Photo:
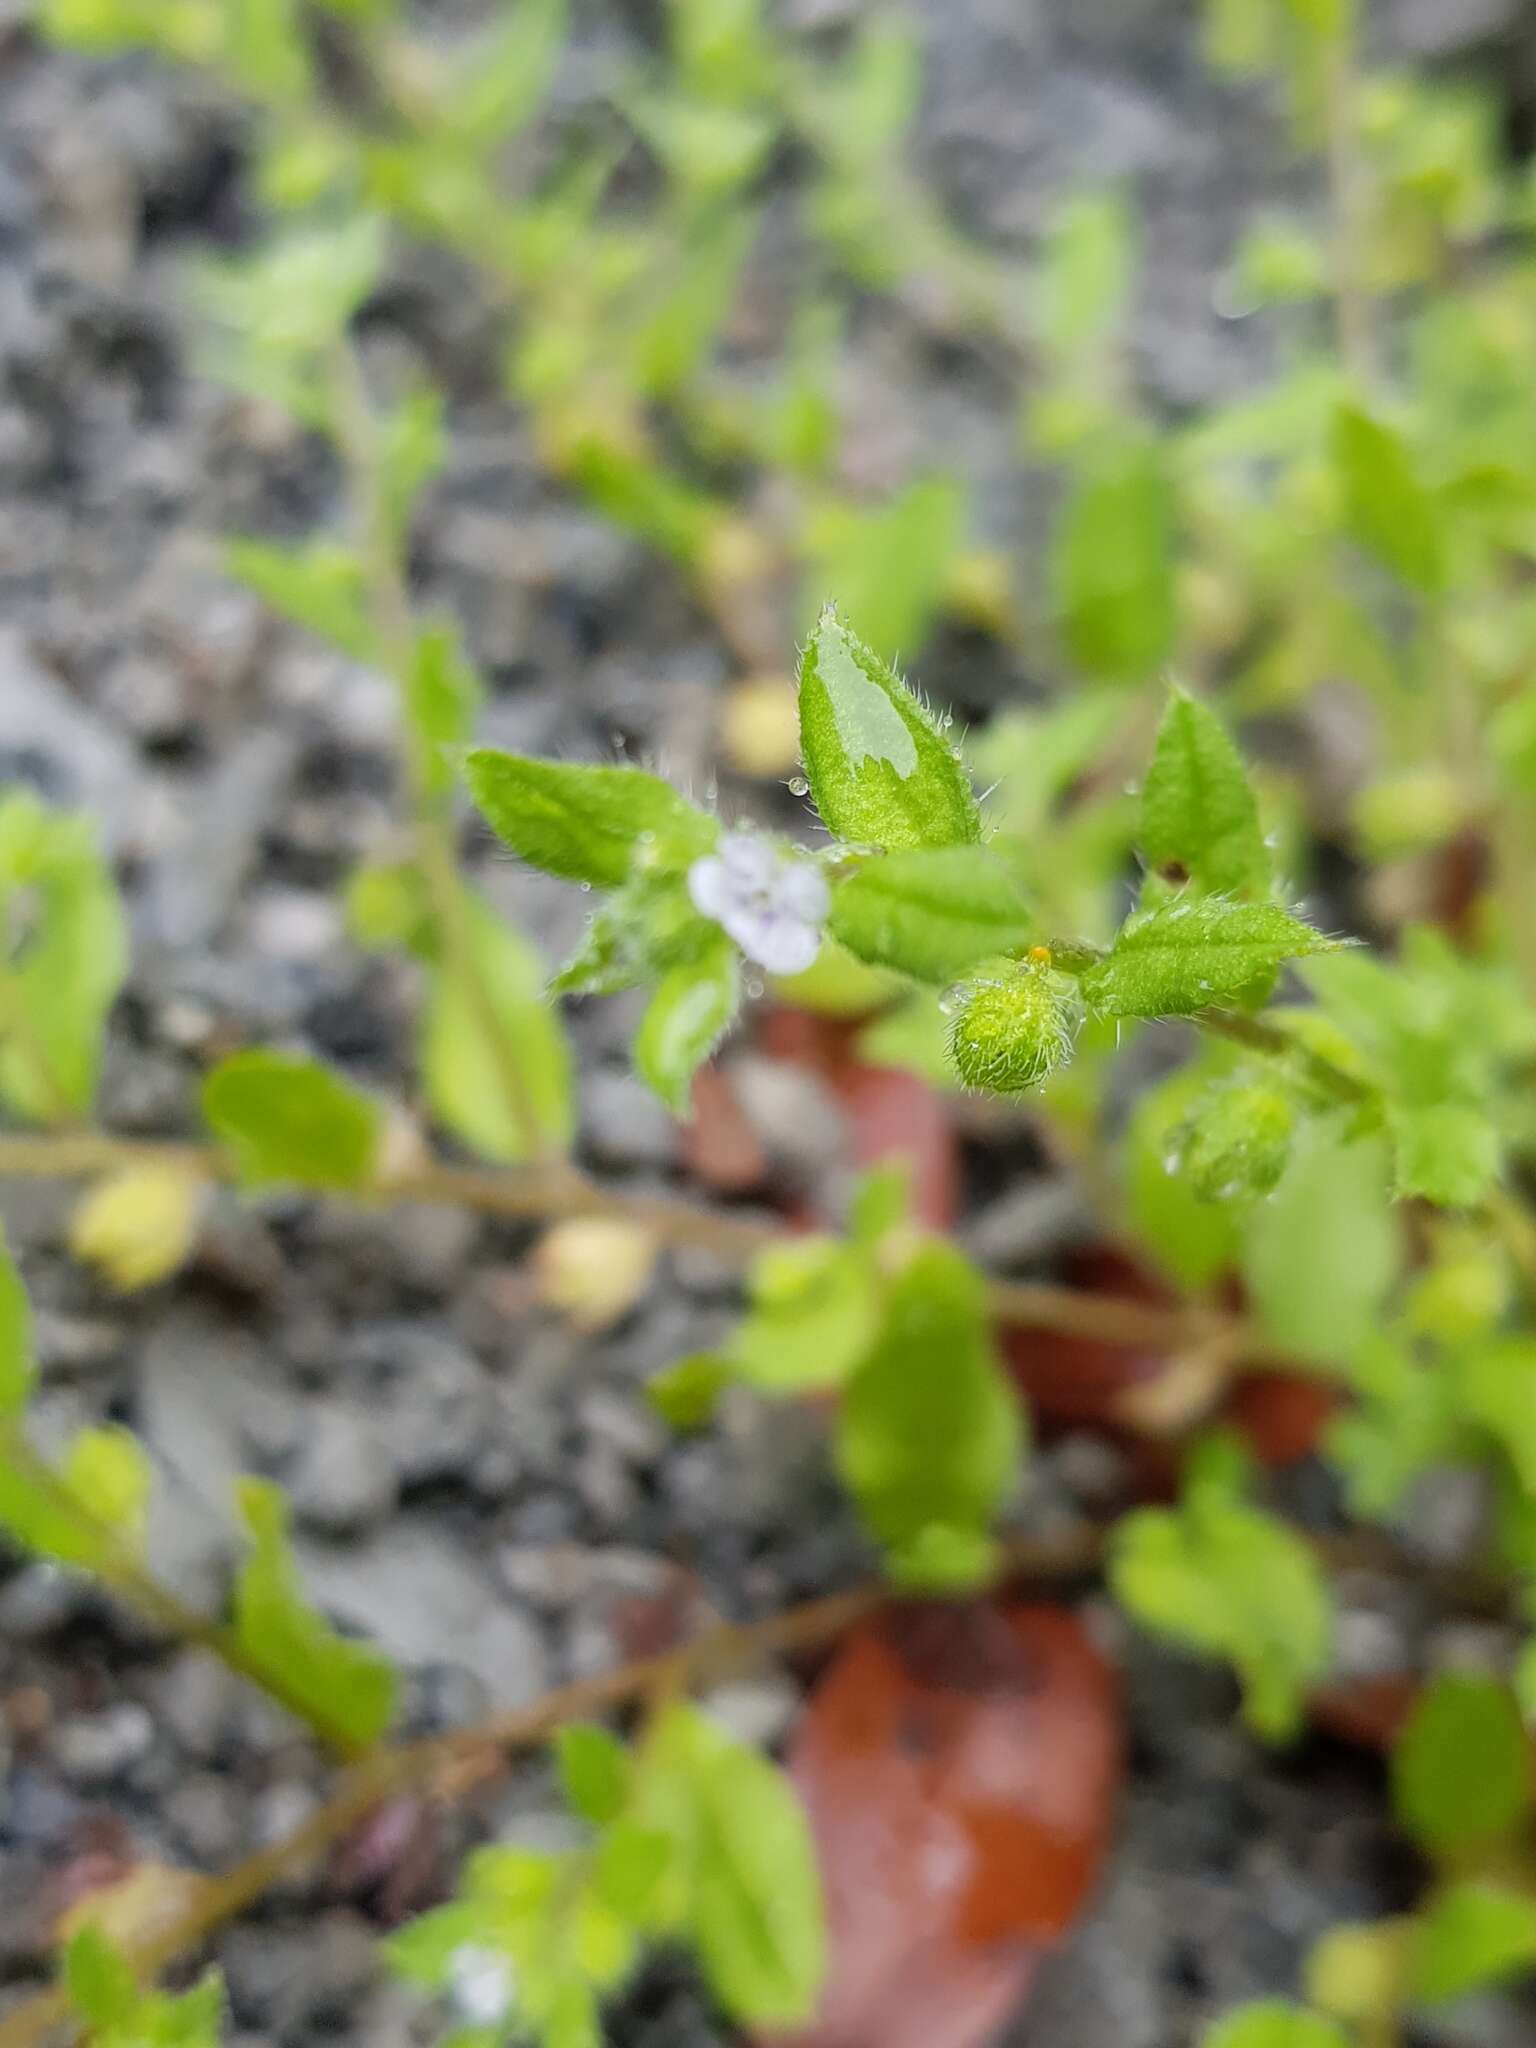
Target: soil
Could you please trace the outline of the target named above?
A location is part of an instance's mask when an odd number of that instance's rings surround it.
[[[346,942],[336,892],[354,862],[390,845],[395,798],[390,692],[378,678],[276,623],[218,570],[220,534],[296,535],[336,515],[334,465],[284,421],[196,376],[185,300],[189,265],[253,227],[242,122],[209,90],[141,58],[93,60],[52,51],[0,0],[0,776],[98,814],[132,906],[135,967],[113,1029],[102,1120],[122,1132],[182,1133],[203,1065],[246,1041],[308,1048],[382,1090],[408,1093],[411,975]],[[807,1416],[732,1404],[718,1432],[674,1442],[636,1397],[649,1373],[718,1339],[737,1301],[734,1276],[699,1256],[671,1259],[618,1330],[587,1341],[531,1309],[516,1275],[529,1233],[437,1209],[365,1215],[298,1200],[218,1204],[193,1267],[174,1287],[126,1300],[105,1293],[60,1253],[67,1191],[8,1184],[0,1210],[38,1307],[44,1441],[88,1419],[130,1421],[158,1465],[152,1556],[186,1597],[217,1605],[228,1583],[231,1479],[254,1468],[291,1488],[309,1582],[339,1620],[375,1631],[409,1672],[409,1727],[442,1727],[617,1659],[635,1600],[688,1593],[700,1610],[751,1615],[851,1580],[869,1568]],[[920,0],[931,55],[916,153],[964,226],[1024,259],[1062,188],[1091,177],[1130,180],[1147,218],[1134,366],[1150,404],[1177,415],[1262,375],[1274,337],[1220,313],[1219,279],[1238,225],[1262,200],[1308,200],[1259,99],[1212,82],[1196,59],[1193,7],[1176,0]],[[1379,1767],[1321,1739],[1275,1758],[1237,1731],[1227,1681],[1124,1636],[1133,1760],[1118,1848],[1096,1907],[1044,1971],[1010,2048],[1187,2048],[1206,2019],[1243,1996],[1292,1990],[1309,1942],[1331,1922],[1396,1909],[1416,1880],[1385,1825]],[[450,393],[453,452],[413,564],[421,596],[455,610],[492,689],[485,739],[545,753],[654,759],[693,771],[728,655],[675,578],[538,474],[523,423],[498,394],[493,322],[451,263],[415,255],[366,317],[364,343],[379,375],[418,362]],[[326,1774],[303,1735],[197,1655],[161,1643],[60,1570],[0,1561],[0,2010],[44,1979],[50,1916],[88,1880],[137,1858],[213,1870],[292,1828],[321,1796]],[[376,1929],[438,1897],[467,1841],[512,1830],[542,1840],[561,1826],[548,1772],[534,1761],[463,1816],[389,1813],[323,1877],[281,1893],[219,1941],[237,2042],[398,2044],[431,2037],[417,1999],[375,1973]],[[1042,486],[1014,457],[1006,388],[985,360],[936,336],[920,304],[862,309],[846,368],[853,468],[877,486],[929,455],[974,479],[985,537],[1027,555],[1042,531]],[[626,1074],[632,1008],[620,1000],[572,1016],[583,1072],[583,1156],[598,1173],[636,1189],[683,1184],[677,1135]],[[1376,14],[1381,47],[1480,76],[1505,95],[1515,143],[1536,105],[1536,35],[1522,0],[1400,0]],[[973,1147],[968,1227],[1044,1271],[1071,1203],[1043,1177],[1023,1223],[1017,1167]],[[652,1969],[610,2021],[614,2044],[705,2048],[732,2038],[683,1969]],[[840,1170],[816,1089],[789,1069],[758,1088],[779,1173],[807,1188]],[[1033,680],[984,646],[949,635],[920,665],[928,688],[974,718]],[[574,938],[583,900],[499,861],[468,837],[485,888],[552,955]],[[585,8],[566,103],[598,91],[606,58],[655,30],[649,8]],[[1080,1445],[1046,1460],[1030,1512],[1081,1516],[1105,1475]],[[731,1688],[716,1704],[756,1736],[782,1731],[796,1694],[771,1677]],[[1530,2040],[1530,2019],[1491,2003],[1423,2035],[1425,2045]],[[1362,1586],[1349,1640],[1384,1658],[1415,1618]],[[862,11],[857,0],[786,0],[797,26],[829,35]],[[769,233],[756,319],[769,320],[792,251]],[[743,813],[788,799],[727,778],[723,801]]]

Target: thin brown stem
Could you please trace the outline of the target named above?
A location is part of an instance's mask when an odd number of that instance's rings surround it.
[[[572,1168],[491,1169],[431,1159],[384,1182],[362,1200],[438,1202],[508,1219],[547,1220],[599,1216],[634,1222],[667,1247],[701,1249],[740,1263],[787,1236],[779,1225],[664,1196],[624,1194],[601,1186]],[[1103,1342],[1173,1352],[1221,1336],[1229,1342],[1234,1359],[1265,1359],[1264,1347],[1239,1320],[1204,1307],[1180,1308],[1108,1298],[1047,1281],[992,1280],[989,1293],[994,1312],[1005,1322]],[[130,1166],[168,1166],[218,1182],[234,1178],[230,1162],[211,1147],[89,1134],[0,1136],[0,1178],[70,1178],[95,1175]]]
[[[776,1656],[804,1654],[829,1643],[891,1601],[890,1588],[874,1583],[805,1603],[752,1624],[721,1624],[679,1647],[555,1689],[530,1705],[497,1714],[475,1725],[365,1758],[345,1774],[332,1797],[292,1835],[199,1885],[188,1906],[131,1950],[131,1961],[143,1974],[153,1975],[260,1900],[273,1886],[310,1868],[385,1799],[411,1790],[445,1797],[451,1783],[482,1785],[488,1772],[571,1721],[611,1712],[662,1694],[688,1692]],[[1045,1541],[1019,1541],[1005,1552],[1005,1574],[1013,1580],[1068,1581],[1094,1569],[1102,1553],[1102,1532],[1092,1528]],[[0,2023],[0,2048],[34,2048],[57,2031],[74,2030],[68,2002],[57,1989],[30,1999]]]

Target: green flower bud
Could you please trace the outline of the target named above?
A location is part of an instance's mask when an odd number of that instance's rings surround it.
[[[1279,1181],[1288,1162],[1295,1126],[1295,1109],[1285,1092],[1266,1081],[1235,1080],[1221,1083],[1203,1094],[1175,1136],[1172,1168],[1185,1174],[1197,1195],[1211,1201],[1251,1198],[1269,1193]]]
[[[968,1088],[1000,1094],[1016,1094],[1041,1084],[1069,1054],[1072,1041],[1071,984],[1051,970],[1045,948],[1037,948],[1028,961],[964,984],[948,1006],[952,1014],[947,1045],[951,1061]]]

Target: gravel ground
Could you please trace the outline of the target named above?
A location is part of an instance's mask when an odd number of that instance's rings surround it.
[[[103,1118],[122,1131],[176,1132],[206,1059],[246,1040],[305,1046],[386,1089],[402,1086],[413,997],[408,975],[346,944],[334,890],[355,860],[388,844],[394,799],[389,690],[376,678],[275,624],[216,571],[214,537],[233,530],[297,533],[331,512],[332,465],[279,421],[192,378],[180,305],[186,262],[248,223],[238,122],[199,88],[139,61],[87,62],[43,51],[0,3],[0,773],[98,813],[129,888],[137,951],[104,1086]],[[698,1256],[665,1261],[631,1317],[595,1343],[530,1312],[516,1275],[527,1234],[435,1208],[370,1217],[296,1201],[219,1206],[192,1271],[172,1290],[123,1303],[58,1257],[63,1195],[13,1185],[0,1206],[39,1306],[42,1436],[103,1416],[131,1421],[160,1469],[153,1559],[187,1597],[216,1603],[229,1570],[229,1482],[241,1470],[272,1472],[291,1489],[309,1582],[339,1619],[375,1631],[410,1672],[409,1725],[441,1727],[616,1660],[634,1600],[660,1595],[720,1613],[763,1612],[867,1568],[806,1417],[739,1405],[707,1439],[673,1443],[634,1396],[651,1371],[716,1339],[733,1313],[733,1278]],[[920,154],[964,224],[1023,254],[1061,186],[1090,175],[1133,178],[1146,208],[1149,261],[1134,346],[1150,399],[1174,413],[1242,386],[1267,360],[1263,333],[1213,311],[1214,283],[1241,217],[1291,184],[1251,102],[1210,82],[1193,57],[1190,8],[1167,0],[921,0],[933,47]],[[1228,2001],[1291,1985],[1306,1945],[1331,1919],[1392,1908],[1413,1882],[1382,1825],[1378,1771],[1328,1744],[1266,1760],[1233,1730],[1226,1682],[1128,1644],[1134,1762],[1121,1838],[1100,1904],[1042,1980],[1012,2048],[1181,2048]],[[165,1647],[49,1567],[0,1560],[0,2003],[39,1979],[49,1918],[73,1884],[138,1856],[212,1870],[293,1827],[325,1782],[303,1737],[199,1655]],[[454,605],[494,691],[485,738],[526,748],[694,761],[702,701],[728,670],[714,634],[646,553],[540,481],[521,424],[497,399],[489,323],[444,265],[418,258],[367,330],[370,351],[424,361],[452,391],[454,452],[415,565],[423,593]],[[391,2047],[423,2036],[413,2000],[372,1972],[375,1924],[431,1900],[472,1830],[553,1827],[549,1779],[532,1764],[466,1818],[394,1813],[321,1882],[280,1895],[219,1944],[240,2041]],[[1000,385],[898,308],[857,324],[853,466],[876,484],[929,447],[974,476],[991,538],[1022,548],[1041,530],[1041,492],[1010,456]],[[618,1001],[574,1020],[584,1071],[583,1151],[595,1169],[637,1189],[678,1182],[678,1138],[623,1067],[631,1012]],[[1536,44],[1521,0],[1402,0],[1380,20],[1385,42],[1504,78],[1519,133],[1536,98]],[[824,1103],[804,1077],[778,1070],[749,1087],[782,1173],[812,1185],[832,1171]],[[704,2048],[729,2038],[684,1975],[655,1970],[612,2022],[614,2042]],[[486,888],[552,952],[573,938],[581,899],[484,856]],[[973,716],[1025,682],[983,651],[947,645],[924,675]],[[1037,1202],[971,1218],[988,1243],[1039,1248],[1065,1207],[1042,1182]],[[744,1730],[771,1735],[794,1709],[786,1683],[765,1677],[720,1700]],[[1040,1514],[1081,1514],[1095,1462],[1062,1450],[1039,1479]],[[1491,2007],[1435,2042],[1529,2040],[1529,2025]],[[846,0],[791,0],[801,23],[828,25],[860,11]],[[636,32],[619,10],[585,28],[592,47]],[[1357,1638],[1396,1641],[1391,1613],[1363,1608]]]

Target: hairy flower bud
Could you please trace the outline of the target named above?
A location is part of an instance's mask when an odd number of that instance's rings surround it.
[[[1067,1056],[1071,1046],[1070,985],[1041,960],[1031,959],[997,974],[980,977],[964,985],[952,1001],[948,1048],[953,1063],[967,1087],[1002,1094],[1016,1094],[1042,1083]]]
[[[1265,1081],[1235,1080],[1219,1084],[1201,1096],[1176,1136],[1174,1162],[1201,1198],[1216,1201],[1267,1195],[1278,1182],[1289,1159],[1295,1124],[1294,1106],[1284,1091]]]

